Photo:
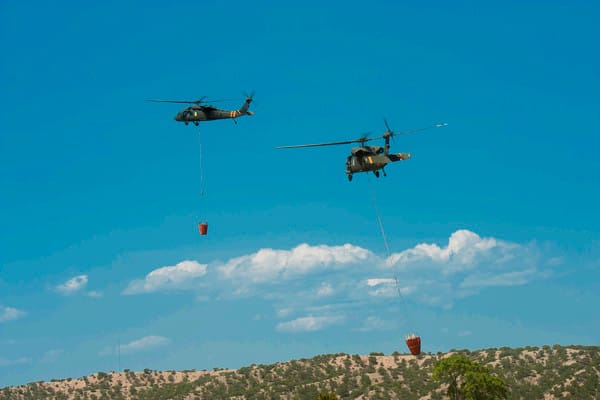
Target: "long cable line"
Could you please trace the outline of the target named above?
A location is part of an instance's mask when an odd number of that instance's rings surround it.
[[[395,285],[401,304],[404,313],[406,318],[407,324],[410,325],[410,320],[405,300],[402,295],[400,285],[399,286],[398,274],[396,266],[391,259],[391,252],[385,231],[381,215],[377,203],[376,195],[369,176],[367,174],[367,180],[372,199],[373,204],[381,234],[383,239],[387,255],[386,262],[391,264]]]
[[[200,197],[203,197],[205,193],[204,188],[203,166],[202,151],[202,144],[201,131],[199,127],[198,132],[199,153],[199,157],[200,181]]]

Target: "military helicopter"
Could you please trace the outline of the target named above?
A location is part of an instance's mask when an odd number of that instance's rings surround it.
[[[276,148],[295,148],[324,146],[339,145],[355,143],[360,143],[361,147],[355,147],[351,149],[351,154],[347,157],[345,174],[346,173],[349,181],[352,181],[353,173],[364,172],[373,172],[377,179],[380,175],[380,169],[385,177],[387,175],[384,168],[389,163],[408,159],[411,157],[410,153],[389,153],[390,147],[390,139],[398,135],[416,132],[428,129],[447,126],[446,123],[435,124],[427,127],[395,133],[390,128],[386,119],[384,117],[384,122],[386,127],[386,131],[382,136],[371,138],[366,134],[357,139],[344,141],[313,144],[308,144],[285,146],[280,146]],[[379,146],[368,146],[364,143],[379,139],[384,139],[385,143],[383,147]]]
[[[206,95],[197,100],[191,101],[167,100],[146,100],[152,102],[190,104],[194,104],[193,105],[182,110],[175,115],[174,120],[180,122],[184,122],[186,126],[191,122],[198,126],[200,121],[208,121],[220,119],[232,119],[237,124],[236,118],[247,115],[251,116],[255,114],[251,111],[247,111],[253,99],[254,93],[246,95],[245,103],[237,110],[223,110],[207,104],[227,100],[216,100],[210,101],[206,100]]]

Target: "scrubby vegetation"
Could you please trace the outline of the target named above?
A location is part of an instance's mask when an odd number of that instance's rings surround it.
[[[310,400],[326,394],[336,396],[341,399],[445,399],[448,385],[432,378],[433,367],[441,360],[453,354],[458,354],[484,366],[492,374],[503,378],[508,390],[507,399],[556,399],[563,398],[584,399],[597,397],[600,386],[600,347],[582,346],[545,346],[513,349],[504,347],[475,351],[457,350],[447,354],[427,354],[416,357],[395,352],[387,357],[381,353],[372,353],[367,356],[342,354],[322,355],[312,358],[268,365],[253,365],[235,370],[218,369],[211,371],[172,371],[160,372],[147,369],[141,372],[99,373],[78,379],[56,380],[0,389],[0,400],[68,399],[73,400],[167,399],[188,400],[221,399],[240,400],[245,399]]]

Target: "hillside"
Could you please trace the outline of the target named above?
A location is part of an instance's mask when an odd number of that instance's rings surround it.
[[[488,349],[471,352],[465,350],[434,354],[425,354],[417,357],[396,353],[389,355],[374,352],[370,356],[341,354],[322,355],[309,359],[296,360],[268,365],[253,365],[234,370],[194,371],[157,371],[97,373],[83,378],[56,380],[0,389],[0,400],[48,399],[179,399],[183,400],[210,399],[311,399],[321,391],[333,392],[343,399],[443,399],[444,390],[438,383],[431,380],[431,370],[437,359],[456,352],[464,354],[487,366],[494,372],[504,376],[509,387],[511,399],[557,399],[562,398],[585,399],[597,398],[600,387],[600,347],[596,346],[556,346]]]

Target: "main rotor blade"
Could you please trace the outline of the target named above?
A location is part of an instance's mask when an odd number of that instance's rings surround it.
[[[416,129],[404,131],[396,132],[395,131],[394,135],[398,135],[412,133],[430,129],[444,127],[448,125],[447,123],[439,123],[430,126]]]
[[[146,100],[146,101],[153,102],[170,103],[187,104],[196,104],[209,103],[224,102],[229,101],[233,101],[236,99],[225,99],[209,100],[205,100],[206,96],[194,101],[187,101],[173,100],[151,99]]]
[[[358,141],[356,140],[350,140],[352,141],[347,141],[333,142],[327,143],[309,144],[295,145],[285,146],[281,146],[275,147],[279,149],[288,148],[292,148],[313,147],[328,146],[337,145],[341,145],[346,144],[355,143]]]
[[[223,102],[234,101],[238,101],[241,99],[218,99],[214,100],[202,100],[201,103],[212,103]]]
[[[275,147],[279,149],[288,148],[292,148],[313,147],[328,146],[337,145],[341,145],[355,143],[362,143],[370,141],[376,139],[374,138],[367,138],[366,136],[360,137],[362,138],[352,140],[335,142],[320,143],[314,144],[290,145],[292,146],[281,146]]]
[[[384,116],[384,123],[388,132],[392,132],[390,127],[386,118]]]
[[[145,101],[151,102],[170,103],[189,104],[195,104],[198,102],[196,101],[187,101],[169,100],[162,100],[152,99],[148,99]]]

